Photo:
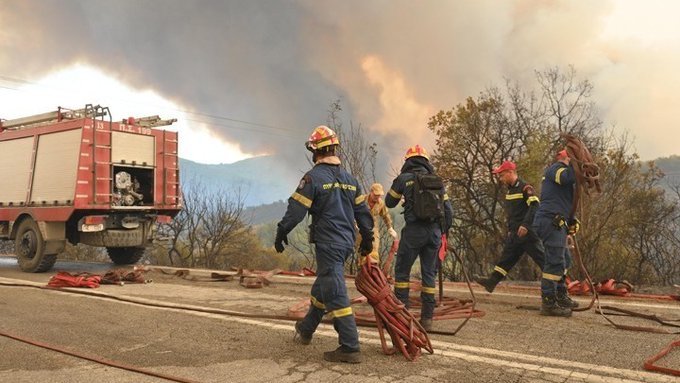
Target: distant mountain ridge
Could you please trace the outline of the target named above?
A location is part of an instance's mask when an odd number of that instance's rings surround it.
[[[180,178],[183,189],[190,188],[194,185],[198,185],[210,192],[223,191],[230,192],[240,190],[246,207],[257,206],[287,199],[290,195],[302,174],[288,165],[282,159],[275,156],[260,156],[228,164],[203,164],[180,158]]]

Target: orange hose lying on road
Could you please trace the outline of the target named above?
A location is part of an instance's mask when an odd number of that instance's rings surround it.
[[[197,383],[197,381],[184,378],[156,372],[131,365],[103,358],[99,356],[87,354],[71,350],[63,347],[52,345],[42,342],[25,338],[2,331],[0,331],[0,336],[2,336],[31,345],[43,348],[82,359],[87,360],[104,365],[159,378],[180,383]]]
[[[653,371],[665,373],[677,376],[680,376],[680,370],[663,367],[655,365],[654,363],[671,352],[674,347],[680,347],[680,340],[675,341],[670,344],[656,355],[655,355],[644,362],[644,368],[649,371]]]

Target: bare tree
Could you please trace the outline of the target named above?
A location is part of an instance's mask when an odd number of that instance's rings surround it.
[[[231,192],[218,192],[211,195],[202,195],[199,201],[202,206],[201,211],[206,212],[202,221],[201,228],[198,232],[197,237],[203,260],[203,266],[210,268],[223,267],[227,262],[225,251],[230,241],[233,240],[237,233],[245,228],[242,218],[244,207],[243,199],[239,190]]]
[[[171,223],[163,225],[160,229],[160,233],[169,239],[167,247],[168,257],[171,264],[175,264],[174,257],[178,257],[181,265],[190,267],[223,268],[229,263],[229,258],[232,254],[230,244],[248,232],[247,227],[243,220],[244,200],[239,189],[231,191],[211,191],[207,189],[199,182],[192,182],[188,189],[183,190],[183,209]]]
[[[328,112],[329,116],[327,122],[330,128],[334,130],[338,136],[341,144],[339,156],[343,165],[358,181],[364,191],[368,190],[371,184],[375,182],[376,176],[377,145],[375,142],[369,143],[361,124],[355,125],[351,120],[348,128],[344,127],[342,120],[339,115],[342,109],[339,99],[332,103]]]

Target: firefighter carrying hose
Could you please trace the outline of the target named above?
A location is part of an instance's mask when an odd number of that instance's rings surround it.
[[[417,145],[407,150],[404,164],[398,177],[394,180],[385,200],[386,207],[395,207],[403,197],[405,226],[402,230],[401,237],[395,260],[395,296],[409,308],[409,283],[411,270],[416,258],[420,256],[421,276],[421,298],[422,306],[420,323],[426,331],[431,330],[435,301],[435,278],[437,267],[437,255],[441,242],[442,233],[447,233],[452,223],[452,208],[441,179],[436,174],[425,149]]]
[[[329,313],[333,318],[334,327],[339,335],[339,347],[333,351],[325,352],[323,358],[328,361],[337,362],[357,363],[361,361],[358,334],[355,318],[351,308],[344,277],[344,263],[352,255],[355,238],[355,220],[362,236],[360,247],[362,255],[366,255],[373,250],[373,220],[367,206],[364,202],[365,198],[356,179],[340,166],[340,160],[336,155],[339,149],[339,141],[335,133],[327,126],[318,126],[312,133],[305,146],[313,153],[314,167],[304,175],[295,191],[289,199],[287,210],[282,220],[278,223],[275,246],[277,252],[282,252],[287,241],[287,234],[309,213],[313,219],[310,228],[310,243],[315,243],[317,268],[317,277],[311,289],[311,304],[306,316],[295,324],[295,342],[305,345],[310,344],[313,334],[325,314]]]
[[[544,261],[544,248],[541,240],[532,228],[535,214],[540,204],[532,185],[528,184],[519,178],[516,169],[516,164],[510,161],[505,161],[492,171],[508,189],[505,198],[505,208],[508,230],[506,239],[501,257],[490,276],[483,278],[475,278],[476,282],[483,286],[489,293],[493,292],[496,286],[511,270],[526,251],[538,266],[542,269]]]
[[[371,257],[379,257],[380,243],[380,232],[379,217],[382,219],[390,235],[395,242],[398,239],[397,234],[393,227],[392,219],[386,206],[382,198],[384,194],[384,189],[380,183],[375,183],[371,185],[368,195],[365,194],[366,202],[373,218],[374,223],[373,236],[373,248],[375,251],[371,253]],[[362,239],[361,234],[359,233],[354,247],[358,250]],[[379,263],[379,258],[374,258],[375,262]]]
[[[566,150],[562,150],[557,154],[555,162],[546,169],[542,183],[541,194],[541,203],[534,220],[533,228],[541,239],[545,248],[545,256],[541,284],[542,302],[541,311],[542,315],[569,317],[577,305],[568,295],[565,279],[565,274],[569,261],[566,246],[567,236],[578,232],[580,225],[579,221],[571,214],[576,177]]]

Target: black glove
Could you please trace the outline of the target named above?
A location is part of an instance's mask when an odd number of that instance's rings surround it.
[[[568,234],[573,235],[577,234],[579,231],[581,226],[580,222],[577,218],[573,217],[568,220]]]
[[[359,249],[360,249],[360,254],[364,256],[365,256],[372,252],[373,250],[373,240],[372,236],[368,239],[367,239],[363,237],[362,238]]]
[[[282,232],[284,231],[280,230],[277,230],[277,232],[274,245],[275,249],[278,253],[282,253],[284,250],[283,242],[287,245],[288,245],[287,235]]]

